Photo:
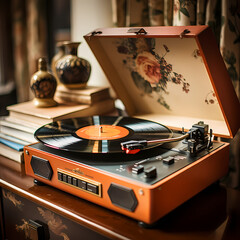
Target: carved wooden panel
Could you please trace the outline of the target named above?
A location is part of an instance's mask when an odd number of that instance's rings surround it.
[[[30,222],[33,221],[42,226],[44,230],[44,239],[59,240],[89,239],[107,239],[107,238],[93,231],[55,213],[22,197],[17,195],[6,189],[2,189],[2,197],[3,215],[3,219],[5,231],[5,238],[10,239],[16,239],[20,240],[25,239],[32,239],[33,234],[32,234]]]

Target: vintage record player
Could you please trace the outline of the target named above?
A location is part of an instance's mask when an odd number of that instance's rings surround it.
[[[37,181],[45,183],[77,196],[135,219],[144,225],[152,224],[208,186],[227,174],[229,157],[229,144],[213,140],[217,137],[233,137],[239,129],[240,123],[240,108],[239,103],[216,42],[210,28],[206,26],[184,26],[178,27],[115,28],[105,29],[98,29],[86,35],[85,39],[98,60],[117,95],[125,105],[129,117],[117,116],[88,116],[80,118],[62,120],[45,125],[36,131],[35,135],[39,142],[25,147],[24,152],[26,173],[31,176]]]

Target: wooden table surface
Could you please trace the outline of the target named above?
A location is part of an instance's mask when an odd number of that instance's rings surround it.
[[[17,163],[4,157],[0,156],[0,186],[49,209],[103,235],[112,239],[158,239],[169,240],[180,239],[185,240],[206,239],[227,239],[240,239],[240,191],[227,188],[219,184],[215,184],[206,189],[184,204],[179,207],[159,221],[154,228],[149,229],[143,228],[138,225],[137,221],[79,198],[49,186],[38,186],[33,183],[33,178],[25,175],[24,166]]]

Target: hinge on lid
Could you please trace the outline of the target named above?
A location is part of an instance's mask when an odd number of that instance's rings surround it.
[[[91,33],[91,37],[92,36],[99,34],[102,34],[102,31],[94,31]]]
[[[102,31],[93,31],[89,37],[88,36],[89,40],[90,41],[93,36],[102,34]]]
[[[189,33],[191,32],[187,29],[186,29],[181,33],[180,34],[180,38],[182,39],[184,35],[188,34]]]
[[[143,29],[145,28],[130,28],[129,30],[128,28],[128,33],[135,33],[137,35],[145,35],[148,33]]]

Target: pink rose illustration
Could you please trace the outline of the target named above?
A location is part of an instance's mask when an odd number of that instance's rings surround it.
[[[136,65],[138,73],[146,80],[151,84],[157,84],[161,78],[160,65],[156,58],[149,52],[143,52],[137,56],[136,61]]]
[[[151,38],[123,38],[122,40],[117,42],[117,51],[121,54],[125,55],[125,58],[123,59],[123,63],[130,72],[133,82],[134,80],[135,85],[141,92],[141,94],[146,94],[151,97],[154,95],[158,96],[157,102],[166,108],[166,109],[171,110],[171,108],[165,100],[164,95],[169,93],[167,90],[167,86],[170,81],[175,84],[181,86],[184,93],[188,93],[190,90],[190,85],[182,75],[178,73],[173,70],[173,65],[165,60],[165,56],[171,52],[167,45],[163,44],[161,49],[163,50],[162,54],[158,54],[162,52],[155,52],[155,39]]]

